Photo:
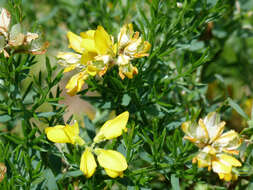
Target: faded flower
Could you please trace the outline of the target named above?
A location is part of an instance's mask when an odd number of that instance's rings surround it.
[[[238,133],[233,130],[228,131],[224,133],[223,132],[225,125],[224,121],[220,122],[220,116],[214,112],[207,115],[204,119],[199,119],[198,125],[190,121],[182,123],[182,129],[186,135],[184,138],[192,142],[200,148],[199,152],[197,156],[193,158],[193,163],[197,162],[199,168],[208,167],[208,170],[212,170],[219,175],[220,179],[225,179],[223,180],[229,181],[237,178],[236,174],[232,173],[232,168],[241,166],[241,163],[235,158],[231,155],[236,155],[240,152],[236,150],[241,144],[241,140],[239,137]]]

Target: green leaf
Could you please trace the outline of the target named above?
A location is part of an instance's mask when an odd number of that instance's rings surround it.
[[[180,190],[181,189],[179,183],[179,178],[175,176],[177,175],[173,174],[171,176],[171,181],[172,189],[175,190]]]
[[[131,100],[131,98],[128,94],[124,94],[124,96],[123,96],[121,105],[126,106],[128,106]]]
[[[249,117],[247,115],[242,109],[239,105],[230,98],[228,98],[229,105],[239,114],[244,118],[244,119],[249,120]]]
[[[42,117],[47,118],[55,115],[58,113],[52,112],[42,112],[36,115],[39,117]]]
[[[48,189],[53,190],[58,190],[58,185],[57,187],[56,179],[52,171],[50,170],[52,169],[46,169],[44,172],[44,176],[46,180],[45,182]]]
[[[6,122],[12,119],[11,118],[9,115],[0,115],[0,122],[3,122],[1,123]]]

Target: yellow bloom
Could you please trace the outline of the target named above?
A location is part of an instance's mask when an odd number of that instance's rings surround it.
[[[69,42],[69,48],[71,48],[78,53],[64,52],[59,52],[57,56],[59,63],[65,67],[64,72],[68,72],[72,70],[77,68],[77,69],[81,70],[82,74],[76,76],[70,81],[66,87],[68,89],[67,94],[74,95],[81,90],[85,80],[90,76],[95,76],[97,75],[102,76],[106,72],[109,65],[115,55],[113,48],[114,46],[113,41],[113,37],[106,32],[102,26],[98,26],[96,30],[89,30],[85,32],[81,32],[79,36],[71,32],[68,32],[67,35]]]
[[[133,74],[137,74],[138,72],[137,68],[132,66],[133,65],[129,62],[133,59],[135,58],[139,58],[150,55],[146,52],[148,52],[151,46],[149,42],[145,41],[140,37],[139,36],[139,32],[135,32],[134,33],[132,24],[126,24],[120,29],[120,33],[118,35],[118,54],[117,63],[119,67],[119,74],[122,79],[124,79],[126,75],[129,78],[133,78]]]
[[[121,136],[123,131],[127,131],[126,125],[128,121],[129,116],[129,112],[126,111],[122,113],[115,118],[104,123],[104,124],[100,129],[97,135],[95,136],[94,141],[95,142],[97,143],[104,140],[107,140]]]
[[[79,136],[79,127],[77,122],[76,121],[73,125],[69,125],[67,124],[66,126],[62,125],[57,125],[53,127],[47,127],[45,130],[47,137],[50,141],[57,143],[66,143],[77,144],[81,145],[85,144],[84,140]]]
[[[236,149],[240,146],[241,142],[238,134],[233,130],[223,133],[225,122],[220,122],[220,118],[215,112],[211,112],[202,120],[201,118],[197,124],[189,121],[182,124],[182,129],[186,135],[184,138],[192,142],[201,149],[200,150],[197,156],[193,158],[193,163],[198,162],[198,168],[208,167],[209,171],[211,169],[219,175],[220,179],[224,179],[226,181],[237,178],[232,173],[232,167],[238,167],[242,165],[237,159],[227,154],[236,154],[240,153]]]
[[[117,176],[123,177],[123,171],[126,170],[128,166],[125,158],[122,154],[116,151],[111,150],[97,149],[94,151],[96,152],[98,156],[97,158],[100,165],[101,166],[104,168],[107,174],[108,175],[113,178],[119,177]]]
[[[138,69],[131,64],[126,64],[128,65],[120,65],[119,68],[119,76],[121,77],[122,81],[125,77],[126,76],[130,79],[132,79],[135,74],[138,74]]]
[[[81,158],[80,169],[84,174],[87,178],[91,177],[94,173],[97,166],[95,159],[92,153],[93,152],[97,155],[97,160],[98,158],[99,165],[103,167],[108,176],[109,176],[113,178],[119,177],[117,176],[123,177],[123,171],[127,169],[127,163],[125,157],[120,153],[116,151],[112,150],[105,150],[100,148],[96,148],[93,150],[93,146],[94,148],[95,144],[100,142],[103,140],[115,138],[121,135],[123,131],[127,131],[126,126],[128,119],[129,115],[130,114],[126,111],[115,118],[115,119],[107,121],[101,128],[97,135],[96,136],[93,141],[93,145],[89,148],[86,148],[86,149]]]
[[[89,148],[86,148],[84,153],[82,155],[80,165],[80,169],[84,174],[87,178],[90,178],[94,173],[96,169],[97,165],[94,157],[92,153]]]
[[[65,67],[64,72],[68,72],[74,69],[79,65],[81,64],[81,57],[83,57],[79,54],[70,52],[59,52],[57,56],[58,59],[60,60],[57,62]]]
[[[151,46],[149,42],[143,40],[143,38],[139,36],[139,32],[134,32],[132,24],[126,24],[120,29],[120,33],[118,35],[118,43],[114,43],[114,38],[106,32],[102,26],[98,26],[96,30],[89,30],[85,32],[81,32],[80,36],[75,34],[71,32],[68,32],[67,35],[69,42],[69,48],[71,48],[77,53],[64,52],[60,52],[57,56],[59,63],[65,67],[64,72],[68,72],[77,69],[81,72],[85,73],[86,76],[82,82],[74,78],[78,82],[70,82],[68,88],[68,92],[70,95],[74,95],[81,90],[81,88],[88,76],[103,76],[109,68],[117,64],[119,68],[119,74],[122,79],[126,77],[131,78],[136,74],[138,74],[138,69],[129,62],[135,58],[139,58],[150,55],[146,52],[148,52]]]
[[[69,81],[66,86],[67,92],[69,95],[73,96],[82,89],[83,83],[84,85],[84,79],[85,81],[88,77],[87,73],[85,72],[81,72],[71,77],[71,79]]]

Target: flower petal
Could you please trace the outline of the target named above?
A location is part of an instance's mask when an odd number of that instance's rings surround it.
[[[231,130],[223,134],[219,137],[213,142],[213,146],[216,148],[218,148],[222,150],[223,149],[225,149],[229,151],[237,149],[241,144],[241,141],[239,136],[238,133],[233,130]]]
[[[95,31],[96,30],[87,30],[89,31],[82,32],[81,31],[80,36],[85,39],[94,39]]]
[[[11,20],[11,15],[6,9],[2,8],[0,10],[1,14],[0,12],[0,34],[2,34],[7,38],[8,36],[8,32]]]
[[[71,77],[71,79],[69,81],[66,86],[67,92],[69,95],[73,96],[82,89],[83,83],[84,85],[84,79],[85,81],[88,77],[88,73],[87,75],[86,72],[81,72]]]
[[[84,39],[77,35],[72,32],[69,31],[67,34],[67,35],[69,42],[69,48],[71,48],[75,51],[79,53],[83,53],[85,50],[84,43],[85,45]]]
[[[242,166],[241,165],[240,161],[239,161],[235,158],[232,156],[224,154],[221,154],[217,155],[217,156],[221,163],[222,162],[224,164],[233,166],[238,167]]]
[[[221,135],[223,131],[225,126],[225,122],[221,122],[220,124],[220,116],[215,112],[211,112],[204,118],[203,122],[208,132],[209,139],[209,143],[211,143]]]
[[[200,119],[199,124],[199,125],[190,121],[184,122],[181,127],[183,131],[186,135],[184,138],[189,140],[199,147],[201,148],[206,145],[206,144],[208,141],[209,140],[207,131],[205,127],[201,121]]]
[[[129,116],[129,112],[127,111],[126,111],[122,113],[115,118],[104,123],[104,124],[100,129],[98,133],[94,139],[94,143],[95,141],[96,143],[106,139],[108,140],[114,138],[115,138],[121,135],[123,131],[127,131],[126,125],[128,121]]]
[[[123,176],[123,172],[120,172],[108,169],[105,168],[105,172],[108,173],[106,174],[112,178],[115,178],[119,176],[122,178]]]
[[[78,122],[76,122],[72,125],[68,125],[68,123],[63,129],[64,131],[67,135],[71,141],[72,144],[76,144],[83,145],[85,143],[83,139],[79,136],[79,129]]]
[[[118,35],[118,45],[119,49],[122,48],[128,44],[132,38],[132,37],[134,33],[133,29],[133,25],[131,24],[126,24],[120,29],[120,33]]]
[[[80,163],[80,169],[84,174],[87,178],[90,178],[94,173],[96,169],[97,165],[95,159],[93,155],[89,149],[90,148],[86,148],[82,155]]]
[[[71,143],[71,139],[69,137],[65,132],[63,129],[65,126],[63,125],[57,125],[53,127],[49,127],[45,128],[45,132],[47,136],[48,139],[53,142],[58,143]]]
[[[107,54],[107,53],[110,49],[111,47],[112,49],[112,42],[111,38],[107,32],[106,32],[102,26],[98,26],[96,31],[95,32],[94,36],[95,44],[97,50],[100,55],[102,55]]]
[[[8,41],[9,46],[11,46],[15,47],[23,45],[25,41],[25,35],[20,32],[22,32],[21,27],[21,25],[20,24],[16,24],[12,26],[10,32],[9,39],[9,43]]]
[[[198,163],[198,167],[200,168],[209,167],[211,166],[211,158],[210,154],[208,154],[204,152],[199,152],[197,156],[196,156],[193,160],[194,163],[197,159]]]
[[[113,150],[95,149],[96,154],[98,155],[97,158],[100,165],[101,166],[106,169],[112,170],[117,172],[121,172],[127,169],[128,166],[125,158],[122,154],[118,152]]]
[[[65,67],[64,72],[68,72],[76,68],[77,65],[81,63],[81,55],[79,54],[74,53],[70,52],[60,52],[57,54],[58,62],[58,63],[64,66]]]
[[[223,174],[231,173],[232,169],[232,166],[230,165],[223,164],[220,160],[216,159],[212,161],[212,168],[214,172],[219,173],[225,173]]]

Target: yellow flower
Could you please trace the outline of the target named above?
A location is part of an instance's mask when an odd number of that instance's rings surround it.
[[[37,33],[33,33],[27,32],[26,34],[22,33],[22,29],[20,23],[14,25],[10,28],[11,19],[11,15],[6,9],[2,8],[0,8],[0,53],[2,53],[3,52],[5,57],[9,57],[9,53],[7,49],[9,48],[15,52],[13,53],[24,52],[22,53],[40,54],[44,54],[48,48],[49,44],[50,43],[46,42],[42,45],[34,42],[35,40],[39,38],[39,36]]]
[[[67,92],[69,95],[73,96],[82,89],[83,83],[84,85],[84,79],[85,81],[88,77],[87,73],[85,72],[81,72],[77,74],[71,77],[71,78],[68,82],[66,86]]]
[[[126,111],[122,113],[115,118],[104,123],[104,124],[100,129],[98,133],[95,137],[93,141],[97,143],[104,140],[107,140],[121,136],[123,131],[126,132],[127,130],[126,125],[128,121],[129,116],[129,112]]]
[[[97,165],[94,157],[92,153],[89,148],[86,148],[83,154],[82,155],[80,165],[80,169],[84,174],[87,178],[90,178],[94,173],[96,169]]]
[[[138,74],[138,69],[129,62],[135,58],[139,58],[150,55],[146,52],[148,52],[151,46],[149,42],[143,40],[143,38],[139,36],[139,32],[134,32],[132,24],[126,24],[120,29],[120,33],[118,35],[118,43],[114,43],[114,38],[106,32],[102,26],[98,26],[96,30],[89,30],[85,32],[81,32],[80,36],[75,34],[71,32],[68,32],[67,35],[69,42],[69,48],[72,48],[76,53],[64,52],[59,52],[57,56],[59,63],[65,67],[64,72],[68,72],[77,69],[81,72],[83,72],[85,76],[84,78],[78,80],[78,82],[70,82],[68,88],[68,92],[70,95],[74,95],[81,90],[82,84],[83,86],[85,80],[90,76],[94,77],[97,76],[103,76],[109,68],[117,64],[119,68],[119,75],[123,80],[125,76],[131,79],[136,74]],[[75,77],[73,80],[77,80]]]
[[[232,179],[236,179],[235,175],[232,172],[232,168],[241,166],[241,163],[237,159],[227,154],[236,154],[240,153],[236,149],[240,146],[241,142],[238,134],[233,130],[223,133],[225,122],[220,122],[220,117],[214,112],[207,114],[203,121],[201,118],[197,124],[189,121],[182,124],[182,129],[186,135],[184,138],[192,142],[201,149],[200,150],[197,156],[193,158],[193,163],[198,162],[198,168],[208,167],[208,170],[212,170],[219,175],[220,179],[223,179],[227,181]]]
[[[47,137],[50,141],[57,143],[66,143],[77,144],[81,145],[85,144],[84,140],[79,136],[79,127],[77,122],[76,121],[73,125],[69,125],[67,124],[66,126],[62,125],[57,125],[53,127],[47,127],[45,130]]]
[[[115,119],[107,121],[101,128],[100,130],[94,139],[91,147],[86,148],[81,158],[80,169],[84,174],[87,178],[91,177],[94,173],[97,166],[95,159],[92,153],[93,151],[97,156],[97,157],[99,165],[103,167],[108,176],[109,176],[113,178],[119,177],[117,176],[123,177],[123,171],[127,169],[128,166],[125,157],[120,153],[116,151],[112,150],[105,150],[100,148],[96,148],[94,149],[92,148],[96,145],[95,144],[107,139],[107,140],[121,136],[123,131],[127,131],[126,126],[128,119],[129,115],[130,114],[126,111],[115,118]]]
[[[133,25],[131,24],[126,24],[120,29],[120,33],[118,35],[118,54],[117,63],[119,67],[119,74],[122,79],[124,79],[126,75],[129,78],[133,78],[133,74],[138,74],[138,71],[136,67],[133,67],[130,61],[135,58],[139,58],[150,55],[146,52],[148,52],[151,46],[149,42],[145,41],[140,37],[139,36],[139,32],[134,32],[133,29]]]
[[[97,75],[102,76],[106,72],[109,65],[115,55],[113,40],[113,37],[106,32],[102,26],[98,26],[96,30],[89,30],[85,32],[81,32],[79,36],[71,32],[68,32],[67,35],[69,42],[69,48],[71,48],[78,53],[64,52],[59,52],[57,56],[59,63],[65,67],[64,72],[68,72],[74,69],[78,69],[82,71],[84,77],[77,77],[72,79],[74,80],[68,83],[70,84],[66,86],[68,94],[73,95],[80,91],[83,85],[85,80],[90,76],[95,76]],[[79,82],[72,82],[77,81]],[[75,90],[68,90],[73,89]]]
[[[119,177],[117,176],[123,177],[123,171],[127,169],[128,166],[125,158],[122,154],[116,151],[110,150],[96,149],[95,152],[96,152],[98,156],[97,158],[100,165],[101,166],[104,168],[107,174],[108,175],[113,178]]]

